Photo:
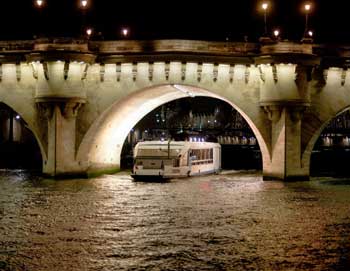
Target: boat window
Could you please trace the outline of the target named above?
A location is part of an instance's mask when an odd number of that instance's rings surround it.
[[[212,148],[210,149],[195,149],[190,151],[190,160],[192,161],[192,165],[207,164],[213,163],[213,150]]]
[[[180,165],[180,160],[178,159],[174,159],[173,162],[173,167],[179,167]]]
[[[170,152],[167,151],[169,150],[165,147],[163,148],[145,149],[138,149],[137,156],[138,157],[168,157],[166,156],[176,157],[181,153],[181,149],[170,149]]]

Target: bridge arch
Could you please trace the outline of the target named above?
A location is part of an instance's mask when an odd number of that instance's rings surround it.
[[[25,107],[20,103],[16,102],[12,103],[9,101],[5,101],[7,100],[4,99],[0,100],[0,105],[4,105],[18,115],[20,119],[22,119],[25,124],[25,126],[32,134],[35,139],[35,140],[39,147],[42,161],[46,161],[47,157],[45,149],[42,141],[39,136],[38,130],[35,127],[33,119],[33,115],[31,115],[32,111]]]
[[[249,113],[245,112],[234,102],[225,97],[202,88],[185,85],[169,84],[164,84],[145,88],[134,92],[133,93],[114,103],[102,113],[89,129],[83,139],[79,147],[77,155],[77,160],[82,167],[85,168],[88,175],[111,171],[120,167],[120,160],[121,152],[125,139],[132,128],[146,115],[159,106],[177,99],[189,97],[205,97],[218,99],[228,103],[241,114],[251,128],[257,139],[262,155],[263,165],[270,162],[270,154],[266,140],[261,132],[261,127],[257,127],[254,118]]]
[[[311,138],[306,146],[302,159],[304,165],[307,165],[310,170],[311,170],[311,160],[312,152],[314,149],[318,140],[327,126],[336,118],[341,115],[345,112],[349,110],[350,110],[350,104],[338,110],[338,112],[334,114],[328,115],[327,118],[323,119],[320,124],[314,132]]]

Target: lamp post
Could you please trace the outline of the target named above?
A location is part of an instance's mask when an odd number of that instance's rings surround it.
[[[39,15],[38,14],[37,25],[37,29],[36,31],[38,32],[37,35],[40,35],[42,31],[41,29],[42,21],[41,23],[42,19],[42,10],[45,4],[44,0],[35,0],[34,3],[34,4],[38,11]]]
[[[82,18],[81,25],[82,23],[81,30],[79,31],[84,31],[84,30],[86,23],[86,13],[88,6],[89,3],[88,0],[80,0],[79,8],[81,9],[82,13]],[[88,35],[89,36],[92,34]]]
[[[264,36],[267,36],[268,35],[267,26],[267,10],[269,6],[269,4],[267,2],[263,2],[261,6],[264,12]]]
[[[305,16],[305,23],[304,36],[305,38],[308,30],[308,26],[309,14],[311,10],[311,5],[310,3],[306,3],[304,6]]]
[[[304,32],[302,40],[303,43],[312,43],[313,41],[313,35],[314,35],[313,31],[309,30],[309,15],[313,7],[311,3],[305,3],[303,7],[303,11],[305,12],[305,25]]]

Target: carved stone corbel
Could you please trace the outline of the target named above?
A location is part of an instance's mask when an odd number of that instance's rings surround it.
[[[70,65],[69,61],[65,61],[64,64],[64,70],[63,74],[64,80],[67,80],[69,71],[69,67]]]
[[[229,80],[231,84],[233,82],[234,74],[234,65],[230,65],[229,70]]]
[[[105,72],[105,65],[106,64],[102,63],[100,65],[100,81],[103,82],[104,82]]]
[[[82,81],[86,79],[87,77],[87,76],[89,65],[88,63],[85,63],[85,65],[82,75],[81,79]]]
[[[202,67],[203,67],[202,63],[198,63],[197,68],[197,81],[200,82],[201,81],[202,73]]]
[[[16,63],[16,77],[18,83],[21,79],[21,67],[20,63]]]
[[[249,65],[246,65],[245,72],[245,76],[244,74],[245,78],[245,83],[248,84],[250,75],[250,69]]]
[[[273,77],[274,82],[277,83],[278,81],[278,75],[277,68],[275,64],[274,64],[270,67],[272,67],[272,71]]]
[[[183,62],[181,65],[181,79],[183,82],[186,78],[186,62]]]
[[[318,66],[314,68],[312,76],[315,81],[317,82],[315,86],[318,90],[321,90],[326,84],[328,74],[328,70],[326,70],[319,66]]]
[[[152,81],[153,79],[153,70],[154,72],[153,64],[151,61],[148,65],[148,75],[149,81]]]
[[[31,62],[30,66],[31,64],[31,66],[34,79],[38,79],[38,71],[36,65],[36,63],[35,62]]]
[[[169,80],[170,72],[170,62],[165,62],[165,68],[164,66],[165,71],[164,69],[165,74],[165,78],[167,82]]]
[[[116,64],[116,76],[117,82],[119,82],[121,77],[121,63],[119,62],[117,63]]]
[[[341,79],[341,86],[344,86],[346,82],[347,73],[347,69],[346,68],[342,70]]]
[[[41,115],[47,119],[47,120],[51,120],[53,116],[56,107],[58,107],[63,117],[67,119],[74,118],[77,116],[79,108],[85,103],[85,99],[77,97],[69,98],[61,98],[47,97],[43,97],[41,98],[37,98],[36,100],[36,104],[40,115]]]
[[[64,118],[68,119],[77,117],[78,111],[79,109],[82,105],[82,103],[78,101],[70,101],[62,103],[60,107],[62,115],[64,116]]]
[[[132,66],[132,77],[133,81],[136,81],[137,75],[137,63],[133,63]]]
[[[218,64],[215,63],[213,67],[213,81],[216,82],[218,78]]]
[[[266,79],[266,77],[264,71],[263,72],[262,68],[260,64],[258,68],[259,72],[261,81],[265,83]]]
[[[44,62],[42,63],[44,75],[46,80],[49,80],[49,75],[48,66],[47,62]]]
[[[49,120],[52,118],[55,104],[48,102],[39,102],[37,103],[36,103],[39,113],[42,116],[46,119]]]
[[[293,122],[297,122],[301,120],[305,111],[307,107],[305,106],[294,106],[290,108],[289,107],[289,111],[291,119]]]
[[[268,119],[274,123],[278,122],[281,116],[282,110],[283,110],[283,106],[277,105],[265,105],[264,104],[263,109],[267,115]]]

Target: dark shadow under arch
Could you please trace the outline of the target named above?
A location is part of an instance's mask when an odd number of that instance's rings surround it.
[[[42,165],[42,157],[39,145],[34,135],[23,118],[9,106],[3,103],[0,103],[0,168],[4,169],[27,169],[37,171],[41,171]]]

